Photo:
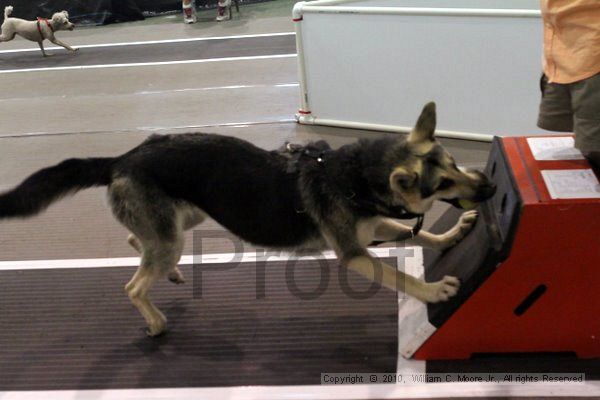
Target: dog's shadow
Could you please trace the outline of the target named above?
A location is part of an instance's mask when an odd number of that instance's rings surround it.
[[[238,364],[244,359],[244,353],[239,346],[216,335],[206,335],[196,329],[186,329],[186,321],[194,317],[192,310],[198,306],[184,300],[174,300],[165,309],[165,314],[170,321],[170,328],[165,334],[155,338],[146,337],[140,328],[139,337],[128,343],[121,344],[111,349],[92,363],[79,382],[77,389],[150,388],[159,386],[184,387],[188,386],[207,385],[214,371],[199,367],[208,365],[213,366],[224,364],[229,366]]]
[[[63,49],[46,50],[48,57],[43,56],[40,49],[38,47],[37,49],[30,51],[15,53],[0,54],[0,66],[4,69],[12,68],[17,69],[49,67],[73,64],[73,54]],[[44,45],[46,49],[51,46]]]

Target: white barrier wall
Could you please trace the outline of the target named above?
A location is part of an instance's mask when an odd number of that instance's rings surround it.
[[[438,103],[438,134],[442,136],[489,140],[492,135],[518,135],[544,133],[536,125],[540,97],[539,80],[541,74],[542,30],[538,0],[403,0],[339,1],[298,2],[293,10],[296,23],[302,96],[299,122],[304,123],[394,131],[409,131],[425,102],[432,100]]]
[[[486,9],[514,9],[537,10],[539,9],[540,0],[341,0],[327,2],[332,5],[348,5],[354,7],[415,7],[438,8]],[[321,3],[314,2],[310,5]]]

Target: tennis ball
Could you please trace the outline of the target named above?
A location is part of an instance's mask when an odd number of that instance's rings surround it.
[[[464,199],[460,199],[458,202],[460,206],[464,209],[469,210],[473,209],[477,207],[477,203],[475,203],[469,200]]]

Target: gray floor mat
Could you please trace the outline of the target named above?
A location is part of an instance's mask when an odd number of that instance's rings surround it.
[[[63,49],[46,51],[53,56],[43,58],[40,50],[32,51],[0,54],[0,71],[18,69],[84,66],[105,64],[142,63],[235,57],[292,54],[296,52],[295,43],[295,35],[258,37],[165,43],[148,44],[132,46],[119,46],[83,48],[76,53],[72,54]],[[55,46],[46,42],[45,47]],[[68,39],[63,40],[68,43]]]
[[[309,260],[287,265],[279,261],[265,264],[263,282],[260,264],[245,263],[233,268],[227,264],[181,268],[187,279],[186,285],[176,286],[165,280],[153,288],[152,298],[169,320],[169,332],[161,338],[145,338],[142,319],[123,292],[123,287],[134,271],[132,267],[11,271],[0,271],[0,390],[85,389],[319,384],[321,372],[395,372],[397,349],[397,295],[392,291],[381,289],[371,298],[357,299],[349,296],[339,287],[337,261],[329,261],[326,267]],[[348,279],[351,290],[366,291],[371,283],[350,272]],[[302,299],[297,293],[319,293],[321,287],[327,288],[315,299]]]

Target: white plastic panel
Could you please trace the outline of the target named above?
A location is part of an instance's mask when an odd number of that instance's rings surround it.
[[[303,48],[300,52],[305,64],[308,107],[316,121],[326,120],[405,127],[412,126],[423,104],[433,99],[438,105],[438,130],[505,136],[544,133],[536,125],[540,97],[539,80],[541,74],[542,24],[539,17],[449,16],[431,15],[361,14],[356,2],[350,2],[353,12],[332,14],[304,11],[301,26]],[[450,1],[438,0],[372,0],[359,3],[366,6],[399,4],[447,6]],[[458,0],[451,3],[472,6],[477,3],[480,10],[485,3],[493,9],[500,3],[527,5],[534,9],[539,2],[526,0],[499,1]]]
[[[355,7],[414,7],[437,8],[460,8],[483,9],[530,9],[539,10],[540,0],[363,0],[361,1],[350,1],[338,5],[343,6],[345,5]]]

